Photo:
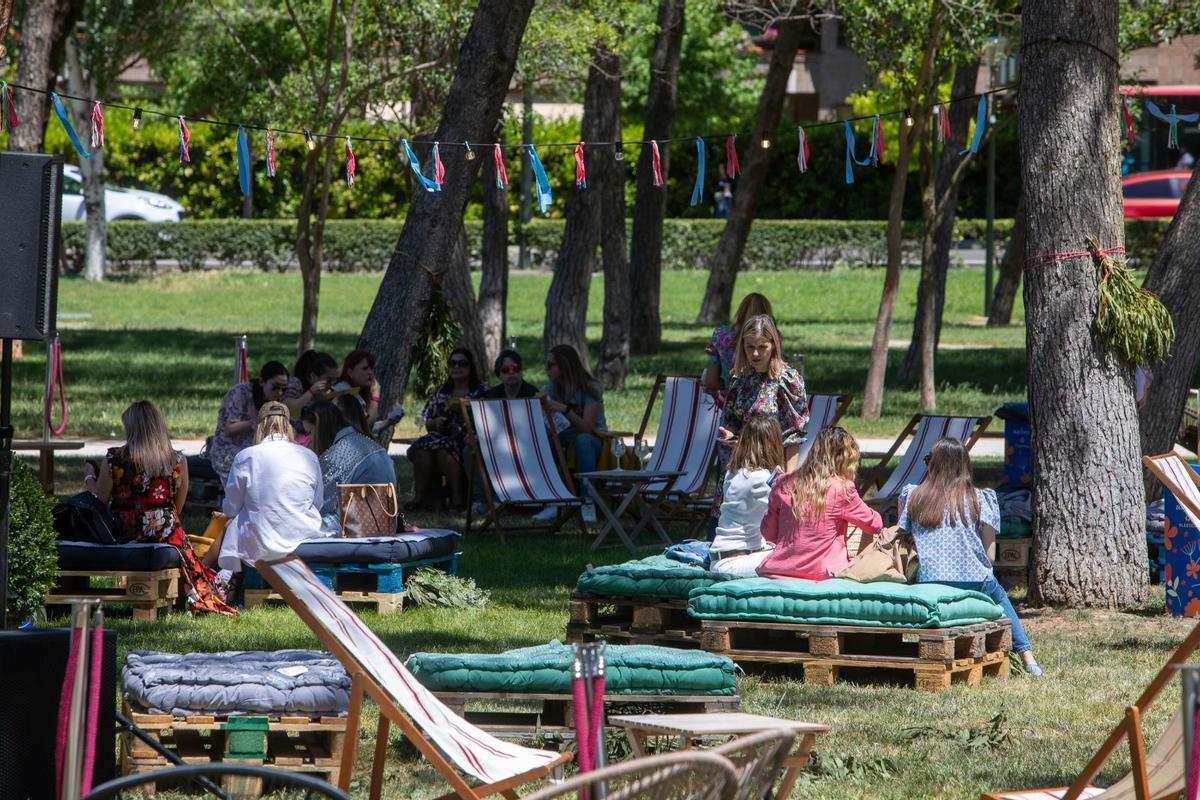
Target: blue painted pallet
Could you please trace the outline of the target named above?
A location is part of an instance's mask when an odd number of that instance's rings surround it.
[[[405,571],[421,567],[437,567],[450,574],[456,574],[459,552],[448,555],[399,563],[383,563],[373,564],[306,562],[308,566],[322,583],[336,592],[351,591],[384,594],[401,594],[405,592],[404,577]],[[249,590],[265,590],[271,588],[260,574],[251,567],[246,567],[243,586]]]

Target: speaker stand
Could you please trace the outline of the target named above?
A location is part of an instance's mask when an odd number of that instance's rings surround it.
[[[9,528],[10,520],[9,511],[13,429],[11,419],[11,407],[13,343],[12,339],[3,339],[0,354],[0,628],[6,627],[7,612]]]

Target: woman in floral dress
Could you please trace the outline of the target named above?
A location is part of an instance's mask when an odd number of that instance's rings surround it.
[[[753,316],[766,315],[773,318],[773,310],[769,299],[759,293],[750,293],[742,300],[733,319],[729,325],[720,325],[715,328],[706,349],[708,361],[703,374],[704,387],[712,391],[724,391],[729,385],[736,360],[738,336],[744,323]]]
[[[444,475],[452,496],[451,501],[455,508],[465,507],[465,488],[462,483],[462,462],[467,433],[460,402],[461,398],[479,395],[488,388],[479,378],[479,374],[470,351],[463,348],[457,348],[449,355],[447,380],[428,398],[422,414],[428,432],[410,445],[407,455],[413,464],[414,500],[405,506],[409,510],[427,508],[431,505],[425,497],[437,473]]]

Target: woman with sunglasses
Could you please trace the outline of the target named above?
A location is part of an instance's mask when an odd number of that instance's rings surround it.
[[[480,381],[470,350],[461,347],[453,350],[448,360],[448,376],[444,383],[429,397],[422,413],[428,432],[409,446],[407,455],[413,465],[414,483],[414,499],[405,507],[409,510],[429,509],[433,504],[428,502],[426,495],[437,473],[443,475],[450,489],[452,505],[456,508],[464,507],[465,494],[462,482],[462,455],[466,440],[466,430],[459,401],[464,397],[481,395],[488,387]]]
[[[523,379],[523,360],[519,353],[511,349],[501,351],[494,364],[494,372],[499,381],[497,385],[486,390],[480,395],[481,399],[527,399],[536,397],[538,392],[536,388]]]

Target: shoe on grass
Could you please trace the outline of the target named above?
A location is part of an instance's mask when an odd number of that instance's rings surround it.
[[[581,515],[585,524],[597,524],[597,519],[596,508],[594,504],[588,503],[582,504]]]
[[[551,522],[557,519],[558,513],[558,507],[552,505],[546,507],[540,512],[533,515],[532,519],[537,522]]]
[[[1043,674],[1041,667],[1035,662],[1032,662],[1023,664],[1023,668],[1026,674],[1032,677],[1041,677]]]

